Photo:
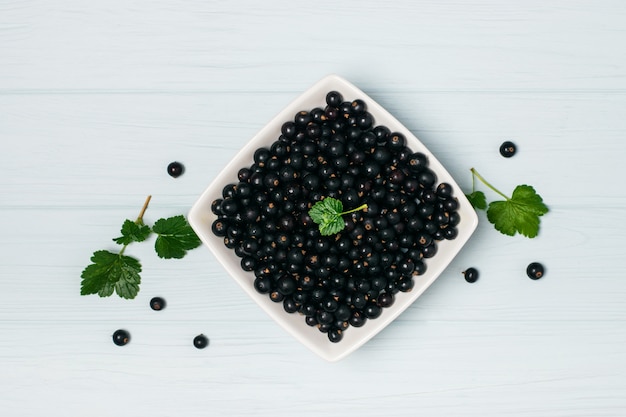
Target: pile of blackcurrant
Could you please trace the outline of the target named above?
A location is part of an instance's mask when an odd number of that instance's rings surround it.
[[[212,211],[217,216],[211,231],[241,258],[241,268],[254,274],[253,288],[283,306],[287,313],[301,313],[306,323],[326,333],[331,342],[339,342],[348,326],[359,327],[380,316],[384,308],[392,305],[398,292],[408,292],[414,287],[414,277],[423,274],[427,268],[425,260],[437,254],[438,241],[455,239],[460,217],[451,184],[438,182],[426,156],[407,147],[405,136],[382,125],[376,125],[363,100],[345,101],[338,91],[330,91],[326,97],[326,106],[298,112],[293,119],[282,124],[281,135],[270,146],[256,149],[252,165],[239,169],[237,181],[225,186],[220,197],[212,202]],[[327,197],[337,198],[347,210],[367,203],[367,209],[344,216],[345,228],[336,235],[323,236],[307,212],[315,203]]]

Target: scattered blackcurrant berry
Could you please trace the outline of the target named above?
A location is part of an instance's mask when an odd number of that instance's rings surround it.
[[[509,158],[513,156],[516,152],[517,149],[515,144],[510,141],[506,141],[501,144],[501,145],[499,150],[501,155],[504,157]]]
[[[170,163],[167,168],[167,171],[169,175],[175,178],[176,178],[183,174],[184,172],[184,166],[179,162],[174,162]]]
[[[477,281],[479,277],[479,274],[477,269],[472,267],[470,267],[463,272],[465,279],[468,283],[473,283]]]
[[[193,345],[198,349],[203,349],[207,347],[209,343],[209,339],[203,334],[200,334],[193,339]]]
[[[130,342],[130,334],[127,330],[119,329],[114,332],[112,336],[113,342],[118,346],[123,346]]]
[[[537,262],[534,262],[529,264],[526,271],[529,278],[534,279],[532,280],[537,280],[543,277],[544,273],[544,268],[542,264]]]
[[[150,300],[150,306],[153,310],[158,311],[164,309],[166,305],[166,303],[164,299],[160,297],[155,297]]]

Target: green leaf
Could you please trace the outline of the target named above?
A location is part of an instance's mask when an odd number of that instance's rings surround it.
[[[151,231],[147,225],[139,224],[130,220],[125,220],[122,226],[121,231],[122,236],[117,238],[113,239],[116,243],[123,245],[127,245],[133,242],[142,242],[150,235]]]
[[[92,264],[88,265],[83,271],[81,275],[82,280],[81,285],[81,295],[97,294],[101,297],[107,297],[112,295],[114,291],[122,298],[130,299],[135,298],[139,290],[141,266],[137,259],[119,254],[113,253],[105,250],[95,251],[91,258]]]
[[[470,194],[466,194],[466,196],[469,201],[475,209],[479,209],[484,210],[487,208],[486,196],[485,196],[484,192],[480,191],[475,191]]]
[[[342,216],[343,205],[341,201],[333,198],[327,197],[322,200],[317,202],[308,212],[313,221],[318,224],[319,228],[321,234],[326,236],[336,234],[346,226]]]
[[[530,238],[536,237],[539,231],[540,217],[549,211],[547,206],[543,202],[541,196],[537,194],[533,187],[526,185],[519,185],[515,189],[510,199],[502,201],[495,201],[490,203],[487,212],[487,217],[497,230],[506,235],[512,236],[518,233]]]
[[[154,225],[152,229],[158,236],[155,243],[155,249],[159,257],[169,259],[174,258],[179,259],[184,257],[188,250],[194,249],[202,243],[183,215],[179,215],[172,217],[158,220]]]

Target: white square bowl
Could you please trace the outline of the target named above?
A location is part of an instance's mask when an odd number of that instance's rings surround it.
[[[387,326],[416,300],[440,275],[467,242],[477,226],[478,218],[475,211],[455,181],[429,150],[403,125],[382,107],[355,86],[337,75],[329,75],[318,82],[291,103],[253,137],[223,169],[198,199],[189,212],[189,222],[200,238],[209,248],[226,270],[248,295],[283,328],[315,353],[329,361],[336,361],[343,358],[361,346]],[[461,220],[457,227],[459,235],[453,240],[438,241],[438,250],[435,256],[426,260],[427,270],[423,275],[414,277],[415,285],[411,292],[396,294],[394,305],[384,309],[379,318],[370,320],[362,327],[351,326],[344,333],[343,339],[337,343],[332,343],[325,334],[306,324],[303,316],[297,313],[291,314],[284,311],[282,303],[272,302],[267,294],[260,294],[253,288],[254,273],[244,271],[234,251],[225,247],[223,238],[215,236],[212,231],[212,224],[217,217],[211,210],[211,203],[221,196],[225,185],[238,182],[237,174],[241,167],[249,167],[253,162],[253,153],[260,147],[268,147],[280,137],[282,124],[293,119],[295,114],[302,110],[309,111],[316,107],[324,108],[327,93],[332,90],[341,92],[345,100],[363,99],[373,117],[376,125],[386,125],[390,130],[405,134],[406,145],[415,152],[422,152],[428,157],[430,169],[436,174],[438,183],[445,182],[452,184],[454,195],[458,200]]]

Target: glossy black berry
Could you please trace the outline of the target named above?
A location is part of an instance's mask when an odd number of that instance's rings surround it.
[[[463,272],[465,279],[468,283],[473,283],[477,281],[479,277],[479,275],[478,270],[472,267],[470,267]]]
[[[406,140],[405,136],[401,133],[397,132],[394,132],[390,134],[388,141],[388,145],[391,150],[395,152],[399,151],[404,148],[406,141]]]
[[[395,302],[393,294],[385,292],[379,296],[377,301],[379,306],[384,308],[389,307]]]
[[[357,327],[361,327],[366,323],[367,319],[367,318],[364,313],[362,313],[358,311],[354,311],[350,318],[349,317],[349,322],[352,326]]]
[[[130,342],[130,334],[127,330],[119,329],[114,332],[112,336],[113,342],[118,346],[123,346]]]
[[[155,297],[150,300],[150,306],[152,310],[158,311],[163,309],[166,307],[166,303],[164,299],[161,297]]]
[[[284,295],[289,295],[293,293],[296,289],[296,282],[292,276],[287,274],[283,274],[280,278],[279,277],[276,283],[276,287],[277,291]]]
[[[343,97],[339,92],[335,91],[330,91],[326,96],[326,102],[328,106],[337,108],[341,105],[343,101]]]
[[[281,132],[286,138],[290,139],[295,137],[297,132],[297,128],[295,123],[291,121],[288,121],[283,124],[281,128]]]
[[[503,157],[509,158],[513,156],[516,152],[517,150],[516,146],[513,142],[509,141],[504,141],[501,145],[499,149],[500,153]]]
[[[408,166],[411,171],[416,172],[420,172],[428,166],[428,158],[422,153],[417,152],[409,156],[408,161]]]
[[[355,99],[350,103],[352,113],[357,114],[365,112],[367,108],[366,104],[363,100],[359,99]]]
[[[375,304],[370,304],[365,307],[364,312],[365,316],[370,319],[374,319],[379,317],[380,316],[382,312],[382,308],[379,306]]]
[[[532,280],[537,280],[543,277],[544,275],[544,268],[542,264],[537,262],[534,262],[529,264],[526,271],[529,278],[534,279]]]
[[[179,162],[174,161],[176,162],[172,162],[168,165],[167,170],[168,174],[173,177],[176,178],[183,174],[184,172],[184,166]]]
[[[209,339],[203,334],[201,334],[194,337],[193,342],[194,347],[198,349],[202,349],[206,348],[209,344]]]
[[[260,293],[265,294],[265,293],[269,293],[272,289],[271,281],[269,277],[256,277],[253,284],[255,289]]]
[[[332,329],[327,332],[327,335],[330,341],[334,343],[337,343],[342,340],[343,337],[343,333],[341,329]]]

